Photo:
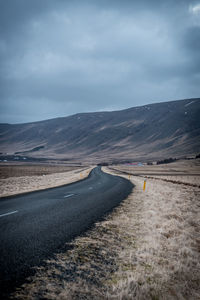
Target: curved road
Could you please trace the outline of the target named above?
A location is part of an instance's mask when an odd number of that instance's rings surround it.
[[[57,252],[64,249],[64,245],[76,236],[88,229],[93,223],[101,218],[128,196],[133,187],[130,181],[120,177],[107,174],[102,172],[100,166],[92,170],[88,178],[72,184],[42,191],[34,192],[12,197],[0,199],[0,279],[1,299],[5,298],[19,285],[24,282],[25,278],[33,273],[32,267],[41,265],[44,259],[52,257]]]

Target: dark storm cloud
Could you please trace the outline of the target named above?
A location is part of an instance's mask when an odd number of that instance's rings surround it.
[[[120,109],[152,102],[194,97],[199,97],[200,61],[199,49],[200,33],[200,1],[173,0],[163,1],[126,1],[110,0],[92,1],[14,0],[0,0],[0,54],[1,58],[0,67],[0,117],[2,122],[24,122],[62,116],[85,111]]]

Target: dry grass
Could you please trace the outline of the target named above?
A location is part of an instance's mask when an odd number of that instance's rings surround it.
[[[133,166],[134,165],[124,164],[120,165],[112,166],[112,168],[132,174],[137,175],[162,175],[175,176],[179,175],[183,176],[200,176],[200,159],[195,159],[193,160],[181,160],[171,163],[167,164],[155,165]]]
[[[136,187],[134,201],[139,200],[140,206],[137,237],[137,250],[126,249],[122,253],[122,266],[125,261],[128,266],[126,272],[122,272],[116,285],[113,285],[113,292],[119,291],[119,298],[130,299],[200,299],[200,234],[200,229],[199,188],[181,186],[171,183],[165,183],[161,180],[151,179],[147,181],[147,190],[143,193],[142,188],[144,179],[139,177],[133,177],[132,180],[136,183]],[[142,199],[142,207],[139,199]],[[119,279],[124,277],[124,281]]]
[[[144,174],[146,178],[152,178],[162,180],[166,182],[176,183],[183,184],[195,187],[195,186],[200,187],[200,159],[196,159],[194,160],[183,160],[168,164],[157,165],[147,166],[149,165],[142,166],[120,165],[112,166],[110,169],[116,172],[123,172],[126,174],[144,176]]]
[[[15,299],[146,299],[191,299],[195,300],[200,299],[200,219],[199,200],[200,188],[180,185],[155,179],[148,179],[146,191],[142,190],[144,178],[132,175],[131,180],[136,185],[131,195],[102,222],[96,224],[94,228],[72,242],[68,251],[57,255],[55,259],[48,261],[46,265],[38,269],[34,277],[30,278],[29,282],[16,292],[14,296]],[[107,167],[103,169],[111,172]]]
[[[200,176],[184,175],[185,176],[177,175],[169,175],[165,176],[159,175],[156,175],[152,176],[146,176],[146,178],[152,178],[157,179],[168,182],[174,183],[187,185],[196,187],[194,186],[200,187]]]
[[[1,172],[5,175],[11,174],[16,176],[14,177],[0,178],[0,197],[2,197],[24,193],[34,191],[41,190],[58,186],[60,186],[77,181],[86,177],[87,177],[92,168],[93,167],[75,168],[69,167],[68,169],[63,167],[57,167],[31,166],[24,167],[26,166],[20,167],[20,166],[16,168],[10,167]],[[36,173],[38,175],[32,175]]]
[[[38,176],[51,174],[56,173],[69,172],[67,171],[78,170],[82,168],[83,167],[77,166],[72,166],[56,165],[32,164],[28,165],[20,164],[15,164],[17,165],[12,164],[6,165],[0,164],[0,179],[3,179],[13,177],[32,176]]]

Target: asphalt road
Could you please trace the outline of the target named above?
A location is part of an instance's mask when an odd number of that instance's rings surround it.
[[[29,193],[23,195],[0,199],[0,279],[1,299],[7,298],[14,289],[24,282],[26,278],[34,273],[32,267],[41,265],[45,259],[52,257],[55,253],[65,250],[65,244],[91,227],[92,224],[103,217],[123,200],[131,191],[133,187],[130,181],[120,177],[103,173],[99,167],[93,169],[87,179],[65,186],[47,190]]]

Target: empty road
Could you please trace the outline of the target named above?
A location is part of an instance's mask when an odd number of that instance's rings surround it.
[[[44,260],[51,257],[57,252],[66,250],[65,244],[89,228],[95,222],[100,219],[126,198],[134,186],[129,181],[123,178],[107,174],[102,172],[100,167],[93,169],[87,179],[68,185],[42,191],[34,192],[8,198],[0,198],[0,279],[1,299],[8,297],[10,293],[18,286],[23,283],[26,278],[34,272],[31,268],[42,264]]]

